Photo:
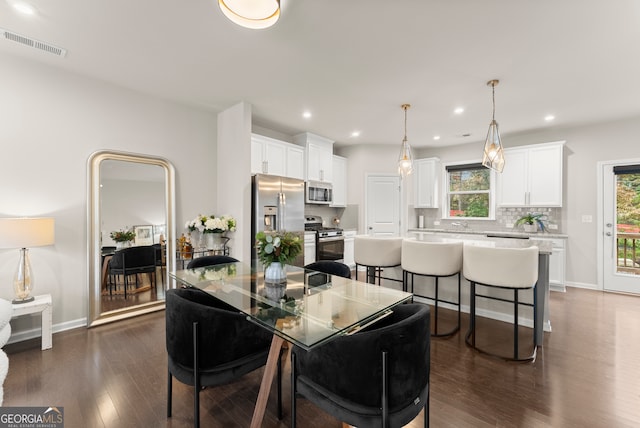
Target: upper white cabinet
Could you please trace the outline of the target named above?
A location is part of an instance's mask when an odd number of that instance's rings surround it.
[[[439,158],[427,158],[414,161],[414,181],[413,185],[414,191],[414,204],[415,208],[437,208],[439,205],[439,187],[441,172],[441,164]]]
[[[346,190],[347,184],[347,160],[346,158],[334,155],[333,158],[333,198],[331,206],[336,207],[346,207],[347,201],[347,194]]]
[[[287,172],[287,177],[300,179],[303,180],[305,179],[305,152],[304,148],[296,145],[291,144],[287,144],[286,166]]]
[[[505,166],[502,174],[497,174],[497,200],[499,206],[556,207],[562,207],[563,169],[563,151],[564,141],[526,146],[504,150],[505,158]]]
[[[294,142],[306,148],[306,180],[315,181],[333,182],[333,141],[317,135],[308,132],[294,136]]]
[[[294,178],[304,179],[304,148],[299,146],[256,134],[252,134],[251,141],[251,173],[258,173],[276,175]]]

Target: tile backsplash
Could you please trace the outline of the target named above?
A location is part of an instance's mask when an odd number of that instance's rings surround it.
[[[409,221],[409,227],[412,228],[418,227],[418,216],[423,215],[426,228],[453,228],[452,223],[456,222],[466,224],[466,228],[473,230],[515,231],[512,225],[521,217],[529,213],[540,214],[544,215],[543,220],[546,225],[552,225],[557,226],[557,229],[551,229],[550,232],[555,233],[562,233],[561,214],[561,208],[548,208],[514,207],[507,208],[496,208],[496,220],[442,219],[440,215],[441,210],[429,209],[415,209],[415,219]],[[522,227],[516,227],[515,230],[522,231]],[[434,224],[435,221],[440,221],[439,225]]]

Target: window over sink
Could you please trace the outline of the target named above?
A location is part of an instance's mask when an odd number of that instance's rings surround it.
[[[494,193],[493,189],[494,175],[491,170],[485,167],[480,163],[455,164],[446,166],[446,207],[443,213],[443,218],[494,219]]]

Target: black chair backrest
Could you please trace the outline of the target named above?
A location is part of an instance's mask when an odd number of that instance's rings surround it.
[[[111,269],[132,269],[153,266],[155,269],[156,259],[155,249],[151,246],[137,246],[119,250],[115,252],[110,262]]]
[[[208,266],[229,263],[238,262],[238,260],[234,258],[229,256],[219,255],[214,255],[212,256],[205,256],[193,259],[188,263],[187,268],[189,269]]]
[[[351,269],[346,264],[334,261],[316,261],[318,262],[311,263],[305,266],[305,269],[316,271],[332,275],[335,275],[351,279]]]
[[[295,347],[296,363],[300,375],[310,379],[328,391],[353,403],[376,408],[380,407],[382,384],[380,375],[382,370],[381,355],[382,351],[388,351],[389,408],[393,409],[412,401],[421,393],[428,384],[430,367],[430,310],[427,305],[415,303],[399,305],[393,308],[392,314],[355,334],[337,338],[308,352]]]
[[[174,362],[188,368],[193,368],[193,323],[198,321],[201,337],[199,350],[200,364],[202,370],[230,362],[259,351],[270,346],[272,335],[265,329],[248,321],[245,315],[218,299],[201,290],[192,288],[167,289],[166,296],[166,346],[168,354]]]

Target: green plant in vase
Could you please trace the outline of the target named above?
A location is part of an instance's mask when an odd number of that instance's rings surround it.
[[[536,232],[538,229],[542,231],[546,231],[547,229],[544,223],[544,214],[527,213],[529,214],[521,217],[515,222],[515,226],[520,226],[522,225],[527,232]]]
[[[265,285],[280,287],[286,284],[286,274],[284,271],[284,265],[292,262],[302,250],[302,242],[300,237],[290,232],[271,232],[273,233],[258,232],[256,235],[256,248],[258,258],[265,268],[264,279],[265,277]],[[281,290],[283,294],[285,290]]]

